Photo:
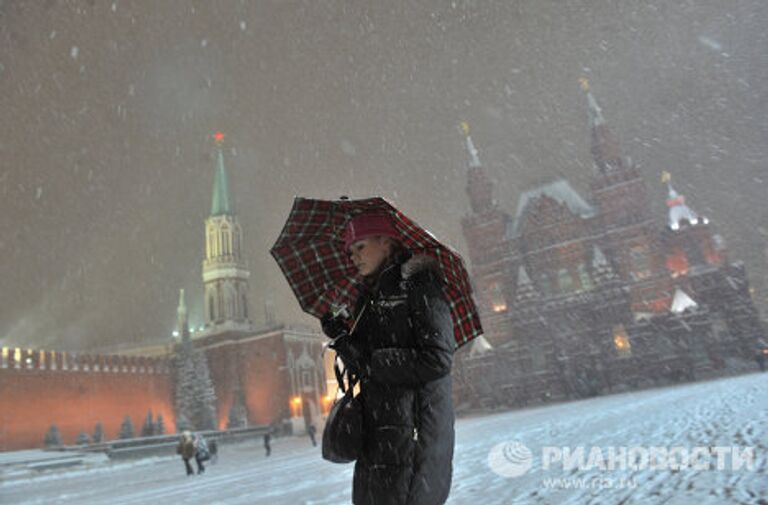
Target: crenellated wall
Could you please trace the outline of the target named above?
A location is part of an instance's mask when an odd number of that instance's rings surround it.
[[[62,444],[73,444],[79,433],[84,431],[92,436],[97,421],[102,423],[105,439],[117,438],[124,416],[130,416],[136,433],[140,433],[147,412],[151,409],[155,418],[159,413],[163,416],[166,432],[175,432],[172,379],[170,363],[167,359],[133,356],[93,355],[3,347],[0,351],[0,451],[41,447],[46,433],[53,423],[60,429]]]

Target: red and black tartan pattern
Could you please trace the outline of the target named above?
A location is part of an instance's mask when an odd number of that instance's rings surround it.
[[[377,211],[388,214],[399,233],[404,246],[415,254],[425,254],[437,259],[446,282],[444,292],[449,302],[454,324],[454,336],[458,347],[470,341],[483,333],[477,309],[472,297],[472,289],[462,258],[449,247],[442,244],[428,231],[419,226],[384,199],[380,197],[358,200],[317,200],[297,197],[282,231],[270,251],[286,277],[304,311],[319,318],[330,309],[331,304],[345,304],[351,308],[358,294],[355,285],[360,279],[344,247],[342,234],[348,221],[357,214],[368,211]]]

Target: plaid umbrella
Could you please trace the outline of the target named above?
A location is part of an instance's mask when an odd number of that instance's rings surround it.
[[[461,257],[449,247],[440,243],[430,232],[419,226],[381,197],[358,200],[317,200],[297,197],[281,233],[270,252],[282,270],[304,311],[319,318],[334,306],[343,305],[352,306],[358,295],[356,285],[361,279],[344,248],[342,233],[348,221],[361,212],[375,211],[388,214],[394,226],[400,234],[403,245],[415,254],[429,255],[437,259],[445,281],[444,293],[449,303],[454,324],[454,335],[458,347],[483,334],[477,309],[472,297],[472,289]]]

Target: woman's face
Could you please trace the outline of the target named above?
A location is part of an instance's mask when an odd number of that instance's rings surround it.
[[[381,237],[370,237],[354,242],[349,248],[351,260],[357,269],[359,274],[363,276],[371,275],[384,261],[388,256],[390,247],[389,243]]]

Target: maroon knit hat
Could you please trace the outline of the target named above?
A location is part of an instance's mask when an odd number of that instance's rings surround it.
[[[362,239],[378,235],[401,239],[400,235],[394,227],[388,215],[379,213],[363,213],[355,216],[348,222],[342,236],[345,250],[348,250],[353,243]]]

